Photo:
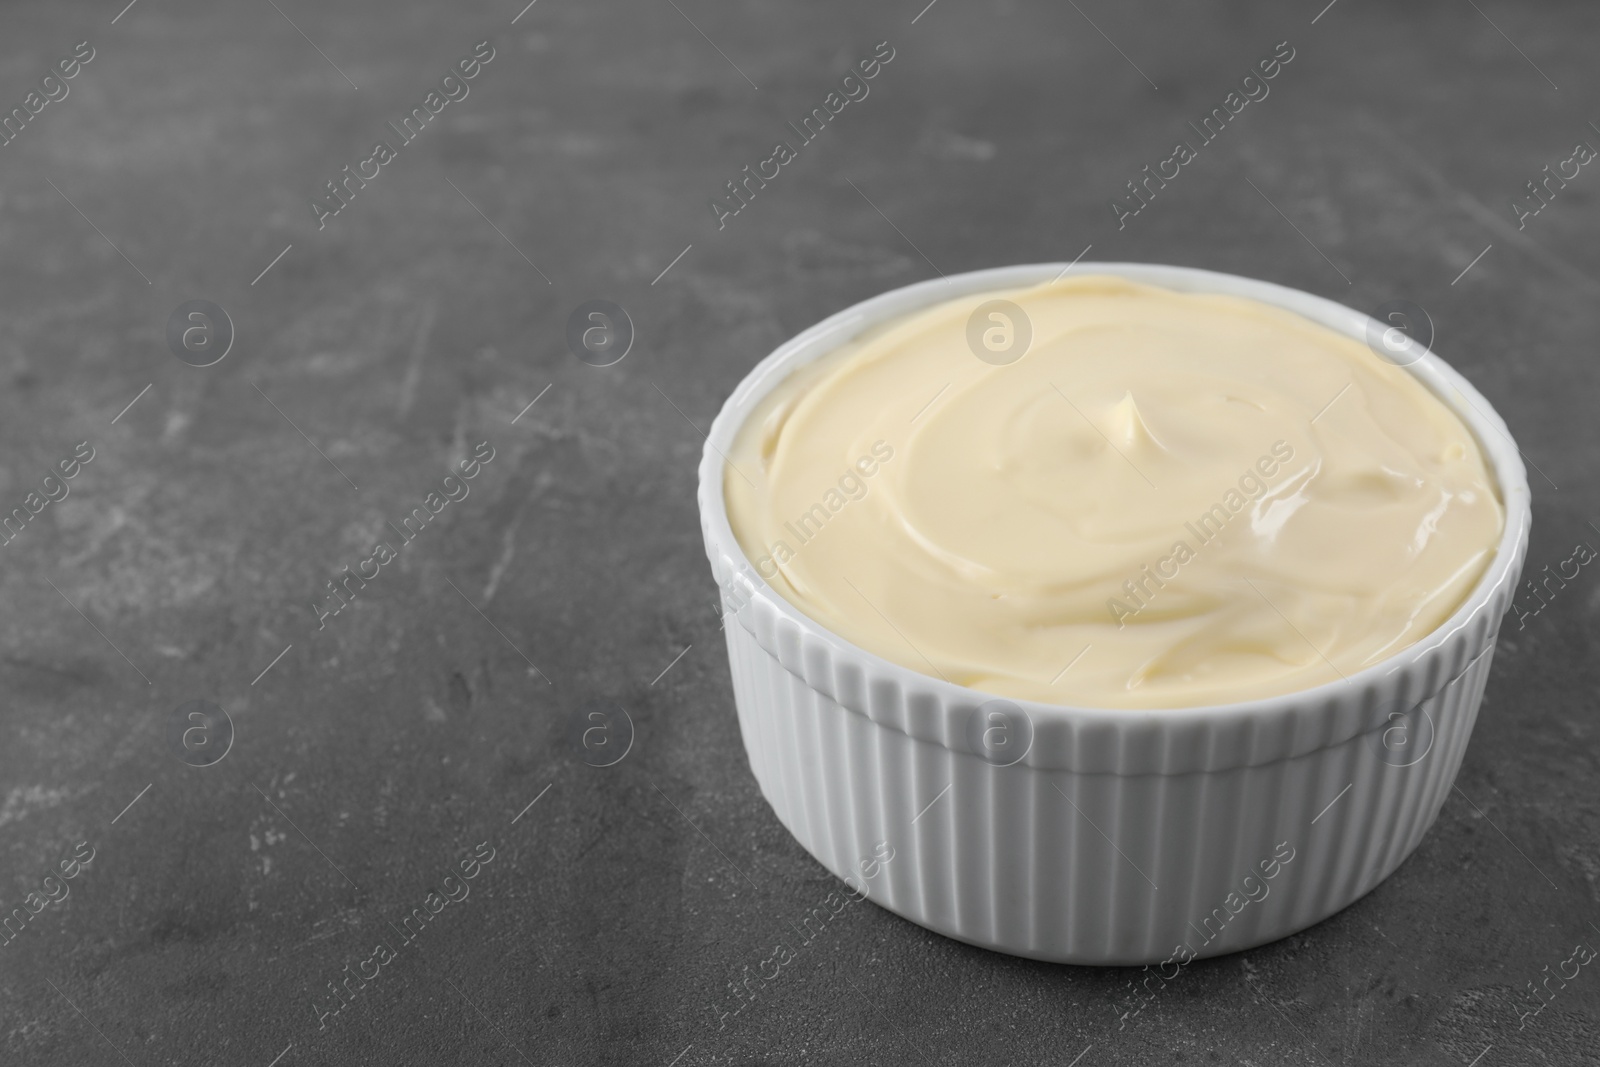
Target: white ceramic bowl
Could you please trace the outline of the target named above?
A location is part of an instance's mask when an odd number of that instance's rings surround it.
[[[752,772],[779,819],[819,862],[885,908],[946,936],[1015,955],[1082,964],[1181,964],[1269,942],[1319,922],[1372,890],[1416,848],[1451,788],[1476,717],[1502,616],[1517,586],[1531,524],[1524,466],[1503,422],[1471,384],[1429,352],[1407,368],[1473,429],[1500,489],[1507,513],[1503,537],[1481,582],[1453,616],[1423,641],[1342,681],[1275,698],[1219,706],[1148,710],[1074,708],[998,698],[899,666],[840,638],[796,608],[759,578],[731,531],[723,497],[724,455],[756,402],[795,369],[877,323],[959,295],[1047,282],[1065,269],[1058,263],[978,271],[896,289],[836,314],[777,348],[738,385],[712,426],[699,469],[698,502],[708,557],[724,598],[727,640],[738,717]],[[1203,270],[1143,264],[1081,263],[1075,272],[1115,274],[1168,289],[1233,294],[1285,308],[1344,334],[1365,340],[1373,320],[1340,304],[1273,284]],[[1004,731],[1021,760],[1000,759],[983,742],[991,725]]]

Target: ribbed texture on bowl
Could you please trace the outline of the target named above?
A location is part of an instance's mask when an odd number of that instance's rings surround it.
[[[939,697],[879,677],[869,686],[870,717],[848,708],[784,664],[785,653],[730,616],[726,630],[738,716],[750,764],[764,796],[792,835],[826,868],[859,884],[858,864],[886,841],[895,856],[865,888],[875,902],[941,934],[1019,955],[1082,964],[1150,964],[1171,958],[1180,943],[1197,957],[1229,952],[1274,940],[1319,921],[1370,891],[1417,846],[1450,790],[1472,729],[1494,649],[1489,645],[1422,707],[1434,725],[1431,748],[1410,767],[1384,761],[1376,729],[1304,755],[1229,770],[1168,773],[1079,772],[1030,765],[995,766],[974,753],[909,734],[884,723],[947,719]],[[1168,740],[1130,730],[1114,744],[1130,766],[1159,761]],[[800,638],[807,674],[846,678],[860,671]],[[1396,675],[1392,686],[1369,693],[1364,705],[1381,724],[1392,701],[1410,708],[1406,675]],[[1242,878],[1252,874],[1268,893],[1232,915],[1227,894],[1247,895]],[[1256,867],[1285,842],[1296,854],[1269,882]],[[1194,741],[1209,752],[1230,749],[1235,740],[1199,723]]]
[[[988,270],[894,291],[842,312],[781,346],[743,381],[714,422],[700,466],[699,502],[708,558],[728,609],[725,628],[741,732],[755,778],[780,820],[818,861],[886,908],[947,936],[1018,955],[1081,964],[1150,964],[1246,949],[1315,924],[1370,891],[1414,850],[1438,813],[1459,769],[1486,682],[1499,625],[1517,586],[1531,522],[1525,470],[1503,423],[1471,385],[1431,354],[1410,369],[1474,429],[1494,471],[1507,509],[1505,532],[1480,586],[1439,630],[1375,668],[1303,693],[1221,707],[1138,710],[1093,709],[1010,702],[1032,728],[1026,755],[1011,767],[986,762],[969,726],[991,696],[901,667],[845,641],[799,611],[757,577],[732,534],[722,501],[723,453],[751,407],[792,369],[872,323],[957,294],[1049,280],[1063,264]],[[1347,308],[1278,286],[1204,271],[1130,264],[1086,264],[1081,267],[1187,290],[1230,292],[1283,306],[1354,337],[1371,321]],[[882,841],[895,852],[873,879],[859,873]],[[1380,743],[1397,729],[1409,730],[1412,745]],[[1259,865],[1277,858],[1276,876],[1265,880]]]

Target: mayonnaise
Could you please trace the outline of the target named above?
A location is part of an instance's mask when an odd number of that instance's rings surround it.
[[[759,573],[797,608],[839,635],[897,664],[988,693],[1052,703],[1126,708],[1212,705],[1282,694],[1345,678],[1422,639],[1458,608],[1489,563],[1505,521],[1497,490],[1471,431],[1412,375],[1352,340],[1290,312],[1236,297],[1171,292],[1110,277],[1080,277],[1037,287],[963,297],[890,322],[792,375],[762,401],[738,433],[723,483],[732,529]],[[1001,299],[1023,313],[983,308]]]

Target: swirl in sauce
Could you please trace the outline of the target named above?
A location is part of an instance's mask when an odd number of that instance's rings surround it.
[[[975,294],[895,319],[795,373],[764,398],[738,433],[723,484],[733,531],[762,576],[797,608],[841,636],[899,665],[993,694],[1058,704],[1136,708],[1217,704],[1277,695],[1340,679],[1408,647],[1438,627],[1464,600],[1491,560],[1505,517],[1495,484],[1469,428],[1413,376],[1352,339],[1279,308],[1235,297],[1173,292],[1100,275],[1025,289]],[[999,298],[1023,308],[1033,335],[1024,355],[1002,366],[975,359],[966,326],[978,304]]]

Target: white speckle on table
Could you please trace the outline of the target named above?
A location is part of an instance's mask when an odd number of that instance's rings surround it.
[[[53,789],[41,786],[26,786],[10,788],[0,806],[0,827],[22,819],[34,812],[54,807],[70,796],[66,789]]]

